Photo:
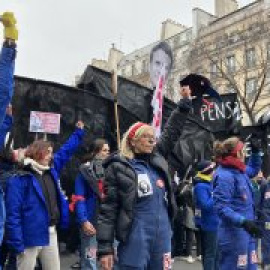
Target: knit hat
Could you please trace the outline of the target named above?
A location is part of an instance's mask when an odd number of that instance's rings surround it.
[[[203,160],[199,162],[196,166],[196,171],[204,174],[211,174],[213,172],[215,165],[216,164],[208,160]]]

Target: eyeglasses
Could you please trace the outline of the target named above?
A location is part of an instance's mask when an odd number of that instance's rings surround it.
[[[140,138],[147,139],[152,141],[156,141],[156,140],[155,136],[151,134],[152,135],[148,134],[142,134]]]

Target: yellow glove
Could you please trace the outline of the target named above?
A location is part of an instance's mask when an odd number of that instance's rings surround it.
[[[4,38],[7,39],[18,40],[18,31],[16,27],[16,22],[17,24],[16,18],[15,18],[13,13],[11,12],[6,12],[1,16],[1,20],[4,26]]]

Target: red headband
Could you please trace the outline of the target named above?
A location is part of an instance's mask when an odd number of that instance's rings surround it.
[[[239,141],[233,150],[232,149],[231,155],[236,155],[237,152],[242,150],[244,146],[244,143],[240,141]]]
[[[133,139],[138,129],[144,126],[148,126],[148,125],[142,122],[139,122],[135,124],[134,125],[130,130],[128,136],[129,139]]]

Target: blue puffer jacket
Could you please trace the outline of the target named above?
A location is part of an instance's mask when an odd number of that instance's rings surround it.
[[[41,186],[35,176],[29,172],[27,172],[23,175],[18,175],[13,177],[7,181],[6,194],[6,206],[7,214],[6,229],[7,243],[11,249],[18,253],[23,252],[25,248],[37,246],[45,246],[49,244],[49,216]],[[65,228],[68,226],[69,216],[68,200],[61,189],[59,176],[63,167],[70,159],[81,143],[84,135],[84,130],[78,128],[54,156],[53,165],[50,170],[51,176],[54,181],[58,197],[58,204],[60,212],[60,227]]]
[[[212,181],[210,181],[204,180],[198,177],[194,177],[194,195],[196,210],[201,213],[200,214],[200,218],[199,222],[195,220],[197,226],[199,225],[203,231],[217,231],[218,227],[219,221],[217,214],[214,209],[213,190],[213,185]]]
[[[256,176],[261,168],[261,158],[259,154],[252,154],[248,163],[245,173],[244,173],[237,169],[219,166],[215,173],[214,182],[214,205],[220,219],[220,227],[227,227],[236,226],[238,227],[242,225],[244,219],[249,219],[254,220],[255,216],[254,209],[254,204],[251,180],[249,179]]]
[[[15,48],[11,48],[3,47],[0,56],[0,128],[2,125],[5,117],[6,111],[6,109],[8,105],[11,101],[13,93],[14,79],[14,72],[15,60],[16,50]]]

